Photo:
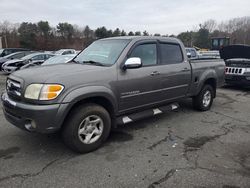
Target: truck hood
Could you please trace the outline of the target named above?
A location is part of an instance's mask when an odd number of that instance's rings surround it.
[[[250,46],[246,45],[232,45],[224,47],[220,50],[220,54],[221,58],[225,60],[230,59],[240,58],[243,59],[250,59]]]
[[[71,79],[72,75],[82,77],[88,76],[87,72],[93,75],[100,70],[107,68],[108,67],[104,67],[92,65],[86,65],[80,64],[68,63],[66,64],[49,65],[45,66],[39,66],[28,69],[25,69],[17,71],[11,74],[11,76],[17,77],[23,80],[27,83],[27,82],[32,83],[46,83],[47,80],[51,81],[51,80],[59,82],[64,80],[65,79]]]

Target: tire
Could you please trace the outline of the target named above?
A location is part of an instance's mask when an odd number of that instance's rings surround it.
[[[205,85],[199,93],[198,95],[193,98],[193,107],[197,110],[202,111],[206,111],[210,109],[212,105],[215,93],[214,88],[210,85]]]
[[[108,137],[110,132],[111,126],[111,119],[109,114],[106,109],[96,104],[90,103],[89,104],[85,104],[77,107],[71,111],[63,127],[62,133],[62,137],[66,145],[74,151],[80,153],[85,153],[93,151],[100,147]]]

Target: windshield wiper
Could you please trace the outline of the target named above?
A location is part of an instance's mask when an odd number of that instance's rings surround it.
[[[88,61],[84,61],[81,63],[86,64],[84,63],[89,64],[91,64],[99,66],[105,66],[105,65],[99,62],[94,61],[90,60]]]
[[[79,62],[74,59],[73,58],[70,62],[76,63],[79,64],[81,62]]]

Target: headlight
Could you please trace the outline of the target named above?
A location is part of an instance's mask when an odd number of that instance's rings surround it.
[[[25,94],[25,98],[32,99],[37,99],[38,101],[40,93],[41,89],[43,86],[43,84],[33,84],[29,85],[26,89]]]
[[[64,87],[60,85],[57,84],[49,85],[46,84],[42,87],[39,99],[42,100],[50,100],[54,99],[60,94]]]
[[[26,89],[25,94],[25,98],[39,100],[51,100],[56,98],[62,91],[64,87],[62,85],[56,84],[30,84]]]

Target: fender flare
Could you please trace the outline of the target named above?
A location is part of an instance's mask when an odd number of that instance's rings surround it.
[[[79,88],[78,88],[71,91],[63,98],[62,103],[68,103],[72,104],[69,106],[72,106],[78,102],[87,98],[96,97],[102,97],[106,99],[112,104],[114,111],[117,111],[117,101],[115,96],[111,89],[108,88],[104,86],[87,86]]]
[[[216,70],[207,70],[209,71],[205,71],[200,78],[200,81],[198,85],[197,90],[195,94],[197,95],[201,90],[207,80],[212,79],[214,79],[216,83],[217,86],[217,79],[218,81],[217,75],[215,71]]]
[[[102,97],[109,101],[113,108],[115,114],[118,110],[117,101],[113,92],[108,88],[104,86],[85,86],[87,87],[83,87],[75,89],[67,93],[63,99],[62,99],[61,103],[62,108],[60,108],[58,112],[60,115],[59,125],[61,126],[65,120],[70,111],[74,106],[78,102],[88,98],[97,97]]]

